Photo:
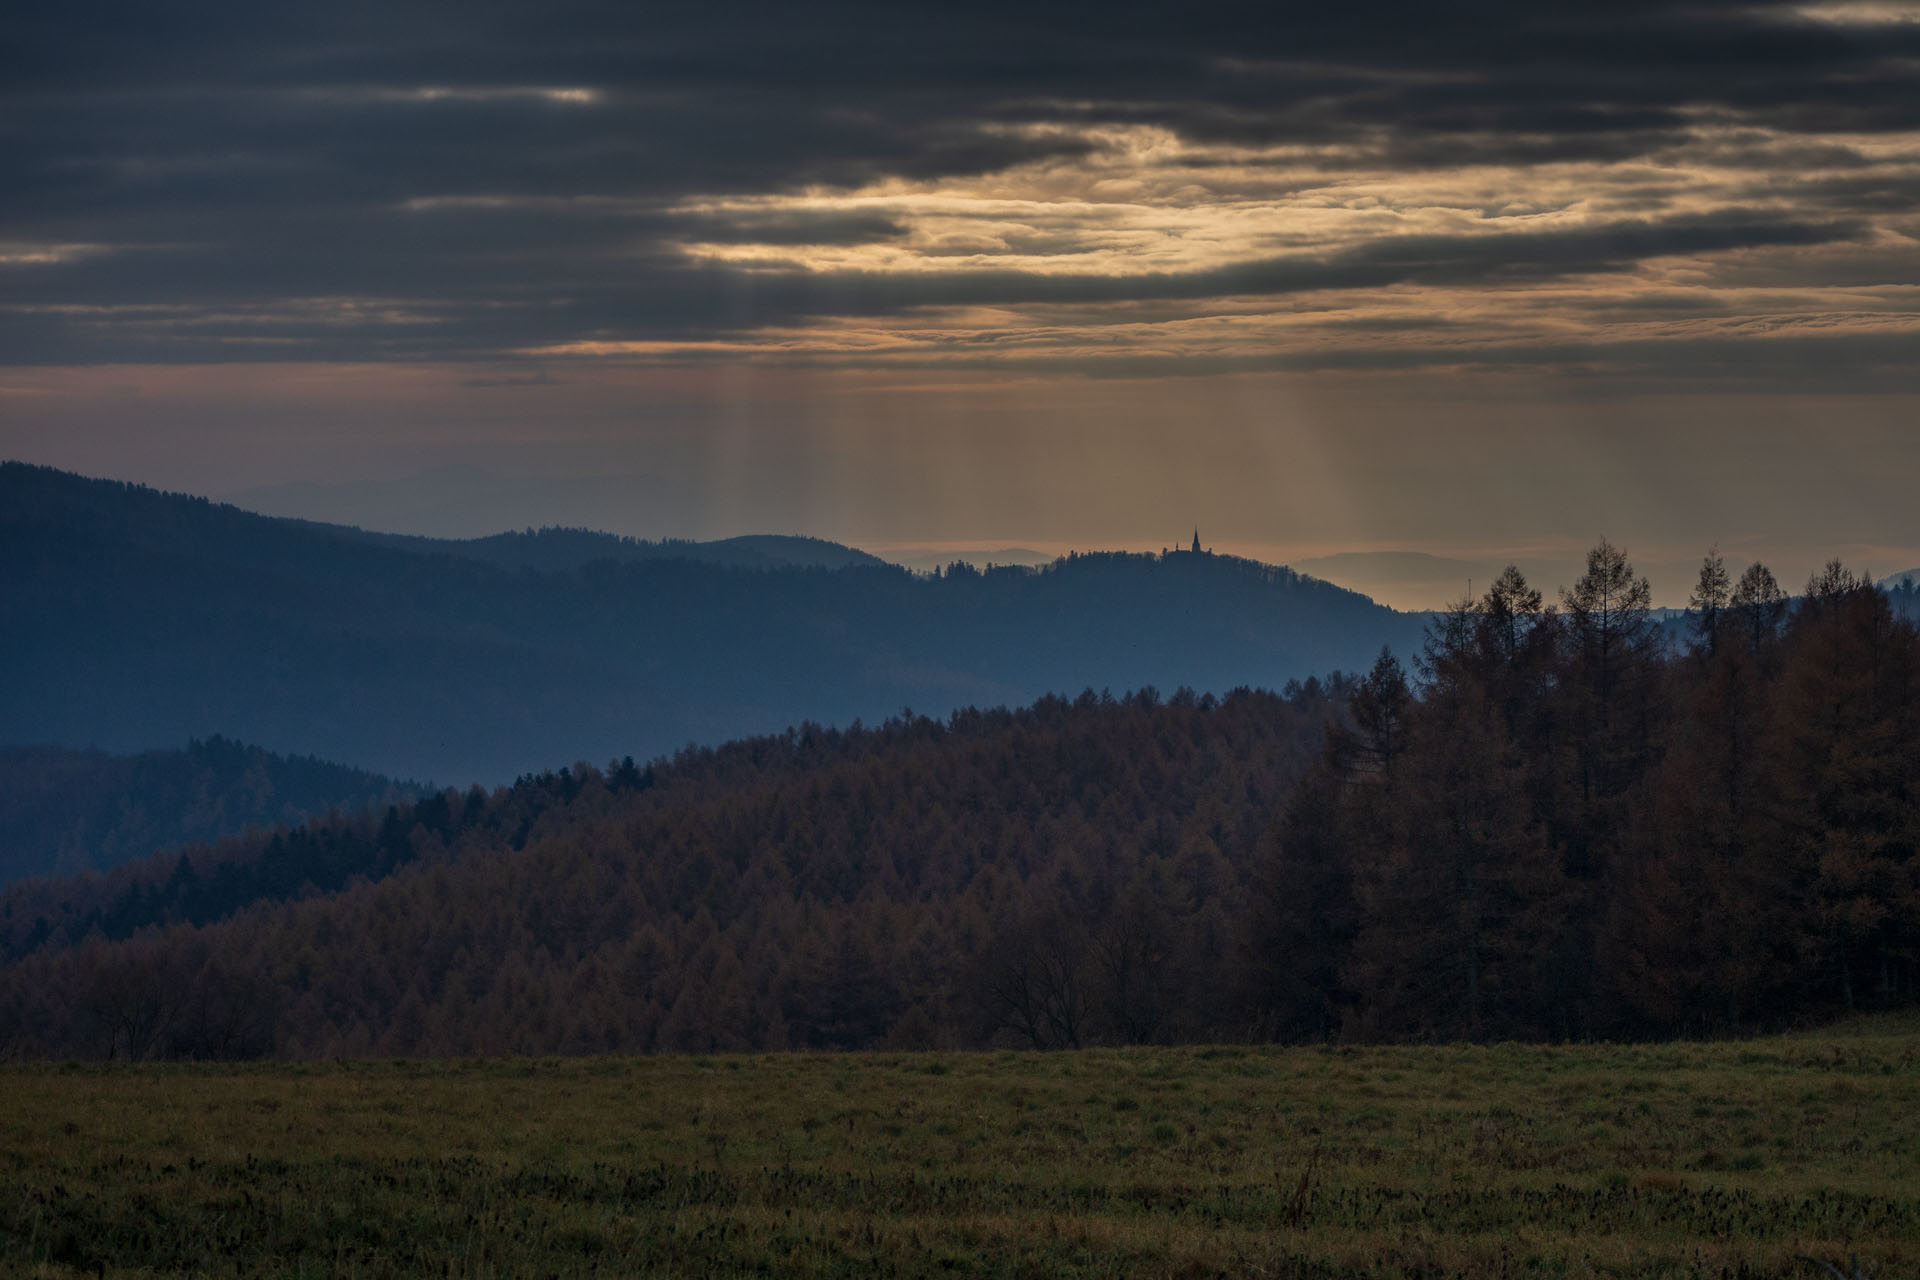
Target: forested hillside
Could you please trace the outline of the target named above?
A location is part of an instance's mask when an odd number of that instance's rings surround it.
[[[1082,555],[1040,570],[953,571],[931,579],[891,567],[747,569],[683,558],[601,559],[561,570],[515,569],[345,530],[272,519],[192,499],[15,464],[0,465],[0,627],[10,650],[0,669],[0,735],[15,743],[48,742],[132,751],[215,734],[441,783],[496,782],[563,760],[651,756],[799,723],[873,721],[909,708],[940,715],[965,706],[1023,705],[1045,694],[1094,689],[1272,687],[1315,672],[1363,667],[1383,644],[1413,644],[1421,621],[1291,571],[1218,555]]]
[[[528,1053],[1247,1039],[1578,1039],[1757,1029],[1914,1002],[1920,945],[1920,636],[1878,589],[1833,563],[1791,603],[1763,567],[1704,566],[1686,644],[1668,643],[1624,554],[1603,544],[1556,607],[1514,572],[1435,622],[1412,677],[1387,653],[1365,675],[1226,697],[1046,699],[1030,709],[905,719],[846,733],[807,728],[656,762],[547,772],[498,791],[442,792],[411,805],[149,860],[102,878],[22,885],[0,896],[0,1052],[35,1055]]]
[[[176,749],[125,756],[55,747],[0,747],[0,884],[32,876],[65,875],[102,870],[170,846],[209,841],[253,828],[283,827],[336,810],[350,813],[411,799],[418,789],[364,771],[307,758],[288,758],[218,737]]]
[[[1920,633],[1892,595],[1833,562],[1791,600],[1764,567],[1704,562],[1690,615],[1661,619],[1622,551],[1603,543],[1557,602],[1509,569],[1481,598],[1434,617],[1410,667],[1381,651],[1365,676],[1293,682],[1280,693],[1046,697],[1027,709],[896,717],[874,728],[802,728],[663,758],[561,769],[154,856],[98,876],[20,884],[0,894],[0,1053],[130,1055],[397,1054],[1118,1042],[1247,1038],[1580,1038],[1749,1029],[1913,1002],[1920,957]],[[1088,557],[1043,575],[954,573],[931,583],[887,570],[739,575],[681,561],[543,575],[375,549],[352,561],[417,636],[480,588],[525,590],[557,637],[644,582],[757,583],[726,603],[741,623],[715,671],[749,681],[750,619],[847,582],[912,599],[898,616],[968,634],[954,601],[1123,654],[1132,634],[1087,630],[1128,587],[1141,620],[1172,616],[1192,581],[1234,582],[1250,569],[1216,557]],[[283,543],[236,552],[267,627],[339,552],[307,531],[263,523]],[[200,557],[205,518],[260,533],[244,514],[138,493],[176,516],[181,545]],[[323,568],[284,582],[277,567],[302,555]],[[1312,600],[1320,586],[1277,577],[1269,584]]]
[[[1239,1025],[1240,915],[1268,821],[1292,781],[1315,756],[1340,690],[1313,682],[1286,695],[1245,692],[1213,698],[1050,699],[1022,712],[970,712],[843,733],[810,728],[686,755],[653,768],[567,769],[492,792],[445,793],[387,812],[157,858],[102,879],[23,885],[0,897],[0,1054],[426,1054],[984,1043],[999,1036],[1035,1046],[1216,1036]]]

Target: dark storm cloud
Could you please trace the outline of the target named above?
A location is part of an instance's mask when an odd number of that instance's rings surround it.
[[[791,210],[683,216],[679,223],[689,237],[710,243],[743,243],[789,245],[833,245],[870,243],[903,237],[909,231],[900,221],[880,214]]]
[[[36,6],[0,31],[0,358],[12,364],[257,359],[460,359],[587,340],[696,339],[823,317],[886,317],[928,308],[1180,301],[1408,286],[1493,288],[1587,274],[1621,274],[1657,258],[1858,243],[1911,198],[1917,177],[1823,134],[1878,135],[1920,127],[1920,26],[1816,23],[1785,4],[1692,3],[1388,5],[634,4],[296,6],[229,2]],[[1610,220],[1537,230],[1383,235],[1190,269],[1042,271],[983,262],[964,270],[697,262],[686,245],[855,248],[907,243],[917,224],[897,208],[728,207],[725,200],[997,174],[1026,163],[1099,163],[1113,144],[1105,129],[1157,125],[1196,147],[1314,147],[1317,170],[1626,164],[1693,150],[1760,176],[1738,208],[1684,209],[1658,182],[1620,189]],[[1016,249],[1074,254],[1075,231],[1023,228],[1000,236]],[[985,252],[964,237],[919,251],[923,260]],[[1786,167],[1813,163],[1858,173],[1801,178]],[[1704,118],[1725,136],[1697,137]]]
[[[1771,245],[1827,245],[1859,236],[1864,224],[1848,221],[1808,222],[1749,214],[1634,221],[1557,232],[1380,238],[1326,257],[1275,257],[1200,272],[1125,274],[756,272],[638,258],[623,264],[619,280],[579,269],[559,255],[494,266],[482,280],[442,284],[437,276],[449,250],[431,259],[427,251],[443,237],[428,225],[416,237],[321,263],[319,267],[347,291],[377,298],[359,307],[272,306],[273,299],[299,294],[302,275],[316,267],[257,246],[235,258],[233,246],[99,258],[70,268],[22,272],[21,293],[37,297],[38,305],[0,312],[0,346],[19,364],[82,361],[97,334],[116,334],[141,360],[307,359],[306,349],[357,359],[488,354],[569,340],[665,339],[796,323],[811,316],[894,316],[916,308],[1187,301],[1405,285],[1548,279],[1621,270],[1642,259]],[[53,310],[56,298],[84,297],[98,310]],[[24,287],[35,273],[45,282],[37,296]],[[485,251],[469,247],[476,272],[484,265]],[[201,309],[182,313],[180,298],[195,298]]]
[[[1784,195],[1801,205],[1911,216],[1920,210],[1920,172],[1910,171],[1839,175],[1808,180],[1776,179],[1766,188],[1771,194]]]

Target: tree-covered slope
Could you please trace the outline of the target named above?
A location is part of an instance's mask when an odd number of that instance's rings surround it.
[[[1318,748],[1333,700],[1315,683],[1291,698],[1253,691],[1213,698],[1049,699],[1030,709],[905,720],[847,733],[808,728],[655,764],[547,772],[494,792],[440,793],[406,806],[154,858],[103,877],[15,885],[0,901],[0,1054],[489,1053],[981,1042],[1001,1034],[1036,1045],[1191,1036],[1234,1019],[1235,926],[1272,812]]]
[[[118,756],[99,751],[52,747],[0,747],[0,884],[30,877],[99,871],[171,846],[210,841],[247,830],[291,825],[335,810],[353,812],[413,798],[416,788],[361,770],[310,759],[280,756],[225,739],[213,738],[179,749]]]

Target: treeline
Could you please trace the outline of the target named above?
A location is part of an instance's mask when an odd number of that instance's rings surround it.
[[[1687,640],[1676,652],[1647,621],[1648,589],[1617,549],[1602,543],[1556,609],[1511,568],[1481,597],[1436,621],[1419,664],[1417,695],[1397,662],[1385,655],[1360,685],[1325,757],[1284,806],[1257,910],[1263,997],[1275,1035],[1443,1038],[1563,1038],[1731,1030],[1913,1002],[1920,931],[1920,809],[1920,641],[1880,589],[1831,562],[1791,604],[1763,565],[1734,578],[1716,554],[1702,564]]]
[[[1894,580],[1881,584],[1896,615],[1920,623],[1920,575],[1908,573]]]
[[[1347,682],[1313,680],[1282,693],[1052,698],[1020,711],[960,712],[942,722],[913,716],[843,732],[810,728],[683,754],[647,769],[572,767],[490,792],[446,792],[406,807],[156,858],[103,878],[20,886],[0,897],[0,936],[13,960],[0,971],[0,1052],[31,1055],[154,1056],[525,1053],[1020,1043],[1044,1045],[1215,1036],[1242,1017],[1228,976],[1244,944],[1236,928],[1262,837],[1290,785],[1314,760]]]
[[[51,746],[0,747],[0,885],[28,877],[100,871],[166,847],[208,841],[250,829],[289,826],[334,810],[351,813],[412,798],[419,788],[356,769],[303,757],[286,757],[216,736],[175,749],[126,756]]]

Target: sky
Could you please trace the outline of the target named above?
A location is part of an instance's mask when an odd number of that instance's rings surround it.
[[[803,532],[877,549],[1159,547],[1186,542],[1318,567],[1409,607],[1459,596],[1463,578],[1513,559],[1556,586],[1600,536],[1626,546],[1665,602],[1679,603],[1706,547],[1797,581],[1831,555],[1876,575],[1920,566],[1914,494],[1920,468],[1920,5],[1904,3],[1319,4],[413,3],[35,4],[0,25],[0,455],[386,529],[461,535],[558,522],[651,537]]]

